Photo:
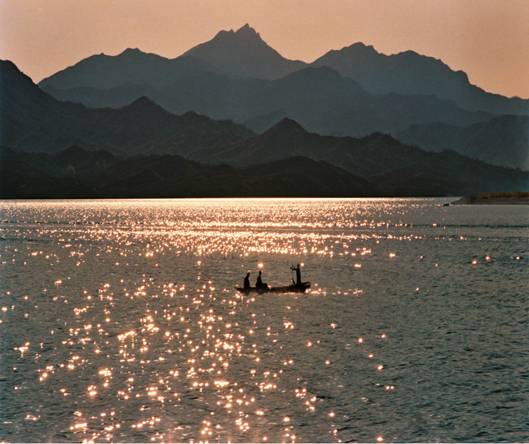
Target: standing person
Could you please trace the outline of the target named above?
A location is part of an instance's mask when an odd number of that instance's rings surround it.
[[[249,278],[250,276],[250,272],[247,272],[247,273],[244,279],[243,284],[243,288],[246,290],[250,288],[250,282]]]
[[[256,288],[259,289],[263,287],[264,285],[262,279],[262,271],[259,271],[258,276],[256,280]]]
[[[295,284],[296,286],[300,286],[302,284],[301,280],[301,276],[300,265],[299,262],[296,267],[292,266],[291,265],[291,270],[294,271],[296,271],[296,280]]]

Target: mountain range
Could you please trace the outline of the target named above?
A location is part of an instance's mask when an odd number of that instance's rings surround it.
[[[439,59],[419,54],[413,51],[406,51],[391,55],[385,55],[379,52],[372,46],[360,42],[338,50],[331,50],[313,62],[313,66],[326,66],[334,69],[341,74],[355,80],[371,93],[380,94],[396,93],[401,94],[418,94],[431,95],[444,100],[452,101],[460,107],[470,110],[481,110],[496,114],[529,114],[529,100],[517,98],[507,98],[500,95],[487,92],[481,88],[470,83],[469,79],[466,73],[462,71],[455,71]]]
[[[446,156],[445,165],[451,169],[431,177],[430,171],[418,171],[412,168],[387,169],[386,173],[374,176],[370,180],[354,175],[343,169],[325,162],[297,156],[246,166],[213,165],[200,163],[175,155],[160,155],[120,157],[104,151],[88,151],[77,146],[55,153],[24,153],[0,146],[0,198],[26,198],[175,197],[232,197],[255,196],[314,197],[403,196],[418,195],[429,196],[450,195],[482,191],[489,189],[518,190],[528,182],[529,174],[492,166],[462,157],[455,159],[453,154],[435,155],[440,158]],[[457,169],[457,160],[465,170]]]
[[[246,24],[236,31],[220,31],[214,38],[207,42],[198,45],[185,52],[183,56],[189,56],[206,63],[218,71],[231,76],[264,79],[274,79],[282,77],[305,67],[305,63],[298,60],[290,60],[283,57],[274,49],[269,46],[252,27]]]
[[[3,197],[139,196],[288,195],[294,196],[407,195],[443,195],[499,189],[512,190],[524,189],[529,183],[529,173],[492,166],[449,151],[433,153],[405,144],[387,134],[375,133],[361,138],[324,136],[308,131],[293,119],[285,118],[259,135],[231,121],[216,121],[192,112],[176,116],[144,96],[121,108],[88,108],[82,105],[59,101],[49,96],[9,62],[0,62],[0,86],[3,92],[0,110],[2,129],[0,143],[5,146],[2,163]]]
[[[45,93],[40,89],[12,63],[7,61],[0,61],[0,89],[2,93],[0,104],[1,127],[0,138],[0,145],[31,151],[56,151],[80,143],[87,147],[94,147],[128,155],[158,153],[169,153],[187,155],[196,150],[218,146],[222,147],[249,137],[254,133],[244,127],[228,121],[216,121],[192,112],[177,116],[168,112],[147,98],[140,98],[120,109],[92,109],[79,104],[58,101]]]
[[[128,196],[289,195],[295,196],[408,195],[443,195],[495,190],[527,190],[529,175],[519,169],[529,170],[529,115],[526,100],[492,95],[470,84],[465,73],[453,71],[441,61],[408,51],[388,57],[361,43],[324,55],[311,64],[286,59],[266,44],[255,30],[247,25],[236,31],[221,31],[212,39],[172,60],[131,48],[116,56],[94,55],[45,79],[37,86],[10,61],[0,61],[0,145],[2,149],[2,195],[6,197]]]
[[[83,103],[88,106],[105,106],[120,107],[142,96],[147,96],[171,112],[180,113],[192,110],[216,119],[231,119],[258,131],[266,129],[276,123],[275,116],[289,117],[302,123],[306,128],[323,134],[361,136],[377,131],[392,133],[403,131],[410,126],[437,121],[452,124],[471,124],[492,118],[492,114],[482,111],[467,111],[450,102],[424,95],[400,95],[396,94],[374,95],[367,92],[354,80],[342,76],[333,69],[325,67],[307,67],[275,80],[265,80],[245,78],[235,78],[209,71],[194,75],[180,78],[175,83],[162,86],[129,84],[105,90],[89,87],[62,89],[43,87],[47,92],[59,99]],[[252,124],[260,120],[259,126]]]
[[[46,88],[66,89],[84,87],[107,89],[126,84],[149,85],[153,86],[177,80],[185,73],[195,75],[201,70],[212,71],[230,76],[273,80],[310,66],[317,67],[326,66],[334,69],[342,75],[353,79],[369,92],[379,94],[431,95],[443,100],[449,100],[466,109],[486,111],[495,114],[529,114],[529,100],[505,97],[487,92],[471,83],[464,71],[455,71],[440,60],[411,51],[406,51],[392,55],[386,55],[379,52],[372,46],[359,42],[338,50],[331,50],[311,63],[288,59],[269,46],[251,26],[246,24],[238,30],[220,31],[210,40],[193,47],[177,58],[169,59],[152,54],[146,54],[137,49],[128,49],[118,56],[94,55],[43,80],[39,86]]]
[[[529,101],[489,93],[471,84],[465,72],[453,70],[440,60],[408,51],[392,55],[385,55],[360,42],[338,50],[331,50],[310,64],[285,58],[267,44],[253,28],[246,25],[236,31],[221,31],[209,41],[192,48],[179,57],[171,59],[129,48],[117,56],[94,55],[43,80],[38,86],[57,99],[81,103],[90,107],[123,107],[144,95],[171,112],[178,114],[193,111],[215,119],[230,119],[257,132],[265,131],[283,118],[288,117],[301,123],[307,130],[326,135],[363,137],[375,132],[384,132],[431,150],[451,149],[497,165],[526,168],[529,161],[529,147],[524,120],[514,116],[529,116]],[[460,129],[462,134],[472,133],[479,126],[485,128],[491,139],[474,138],[472,143],[462,143],[461,138],[453,137],[450,128]],[[432,128],[438,129],[435,143],[423,143]],[[511,116],[511,125],[498,125],[496,119],[506,114]]]
[[[261,165],[262,174],[255,175],[253,168],[236,168],[224,165],[217,166],[205,165],[174,155],[157,155],[120,158],[104,151],[89,152],[76,146],[55,154],[39,153],[23,153],[0,147],[0,198],[71,198],[124,197],[197,197],[280,196],[367,196],[376,192],[376,188],[363,179],[355,177],[336,167],[304,158],[289,159]]]
[[[441,151],[448,148],[452,149],[471,158],[478,158],[492,164],[520,168],[529,171],[529,116],[511,115],[503,115],[484,122],[480,122],[467,126],[462,127],[440,123],[435,123],[413,126],[400,133],[397,137],[404,142],[417,145],[424,149],[434,151]]]
[[[391,195],[411,195],[424,193],[430,195],[460,194],[473,189],[492,189],[496,187],[513,189],[529,187],[529,173],[493,166],[480,161],[474,160],[451,151],[444,151],[437,153],[426,152],[414,146],[406,145],[386,134],[377,133],[361,138],[326,136],[308,132],[298,123],[290,119],[286,118],[262,134],[237,143],[225,150],[211,150],[207,152],[199,152],[197,159],[214,163],[223,162],[238,166],[245,166],[265,162],[272,162],[292,156],[302,156],[338,167],[357,177],[361,177],[378,186],[379,192]]]

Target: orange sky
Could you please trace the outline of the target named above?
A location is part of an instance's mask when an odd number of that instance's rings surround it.
[[[0,58],[12,60],[27,74],[37,81],[94,53],[116,54],[129,46],[171,57],[177,56],[195,44],[210,39],[218,30],[237,28],[247,22],[256,29],[267,42],[286,57],[311,61],[328,50],[342,47],[358,41],[373,45],[380,51],[388,54],[410,49],[442,59],[453,68],[466,71],[472,82],[491,92],[529,97],[529,0],[15,0],[0,0]]]

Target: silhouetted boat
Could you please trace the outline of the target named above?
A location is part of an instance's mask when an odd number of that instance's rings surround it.
[[[240,287],[235,287],[237,291],[245,294],[256,293],[260,294],[267,293],[304,293],[311,286],[310,282],[303,282],[300,284],[294,284],[286,286],[274,287],[260,287],[262,288],[250,287],[246,288]]]

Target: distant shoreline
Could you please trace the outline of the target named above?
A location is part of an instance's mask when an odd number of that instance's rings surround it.
[[[448,201],[456,197],[437,195],[367,195],[363,196],[349,195],[247,195],[181,195],[169,196],[165,195],[157,196],[142,195],[134,196],[127,195],[105,196],[94,195],[94,196],[71,195],[46,197],[38,196],[34,197],[0,196],[0,202],[21,201],[49,201],[72,200],[82,200],[86,201],[95,200],[186,200],[231,199],[303,199],[307,200],[316,199],[347,199],[370,200],[375,199],[379,200],[386,199],[442,199]]]
[[[480,193],[473,195],[465,196],[454,202],[451,204],[458,205],[529,205],[529,192],[489,192],[487,193]]]

